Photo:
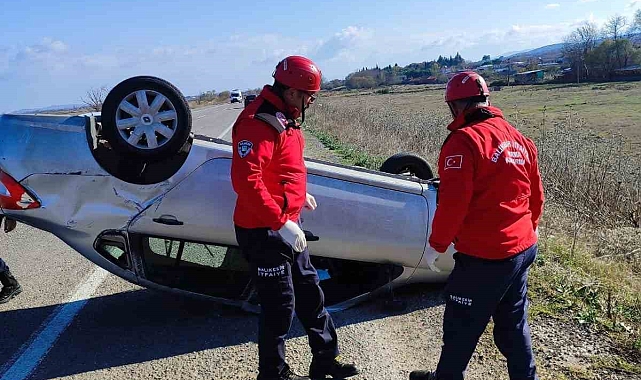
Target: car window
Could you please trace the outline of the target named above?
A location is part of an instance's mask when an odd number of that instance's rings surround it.
[[[224,266],[226,269],[237,270],[246,270],[246,263],[242,258],[237,250],[229,247],[190,242],[185,242],[181,253],[179,241],[163,238],[153,238],[149,237],[149,245],[150,253],[174,259],[174,265],[180,265],[184,263],[196,264],[214,268],[220,268]],[[179,254],[181,254],[178,263],[175,262]]]
[[[163,285],[192,292],[230,299],[238,299],[242,297],[250,281],[249,265],[237,247],[233,247],[195,242],[174,240],[170,238],[131,234],[132,244],[137,255],[141,255],[144,263],[145,279]]]

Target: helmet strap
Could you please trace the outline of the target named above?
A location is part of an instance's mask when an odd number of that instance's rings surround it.
[[[450,110],[451,114],[454,120],[457,116],[454,109],[452,102],[447,102],[447,104]]]

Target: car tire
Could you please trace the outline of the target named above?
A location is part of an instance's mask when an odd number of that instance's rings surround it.
[[[170,83],[160,78],[149,76],[138,76],[124,80],[113,88],[106,97],[101,110],[102,135],[116,152],[120,154],[132,156],[146,161],[161,160],[171,157],[179,152],[187,141],[190,135],[192,124],[191,112],[186,100],[181,92]]]
[[[421,157],[417,155],[409,153],[399,153],[390,157],[384,161],[379,170],[391,174],[402,174],[413,175],[420,179],[427,180],[434,178],[434,175],[431,167],[427,161]]]

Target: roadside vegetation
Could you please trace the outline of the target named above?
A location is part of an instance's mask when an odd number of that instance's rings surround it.
[[[600,333],[614,342],[619,351],[616,357],[595,356],[590,368],[566,369],[568,378],[593,378],[593,371],[615,367],[622,373],[641,374],[641,212],[641,159],[638,155],[640,119],[632,117],[639,107],[629,111],[611,104],[616,100],[638,102],[640,98],[626,99],[628,91],[641,92],[641,84],[614,84],[595,90],[592,85],[505,91],[493,94],[494,104],[504,109],[507,119],[537,143],[547,202],[540,229],[540,254],[531,272],[530,289],[532,318],[551,318],[573,324],[578,328]],[[447,133],[446,126],[451,120],[443,102],[443,86],[399,86],[388,92],[353,92],[340,95],[324,92],[310,110],[305,128],[342,159],[343,163],[377,169],[386,158],[401,151],[422,155],[432,166],[435,173],[438,153]],[[611,95],[596,102],[587,94],[607,90]],[[621,114],[630,116],[626,129],[616,127]],[[574,98],[572,106],[565,103]]]

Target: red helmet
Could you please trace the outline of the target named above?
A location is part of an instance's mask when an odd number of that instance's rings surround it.
[[[445,93],[445,101],[449,102],[473,97],[482,96],[489,96],[490,94],[488,87],[483,77],[472,71],[467,71],[456,74],[448,81]]]
[[[314,62],[302,56],[289,56],[279,62],[272,76],[276,79],[275,80],[288,87],[304,91],[315,92],[319,91],[321,87],[321,72]]]

